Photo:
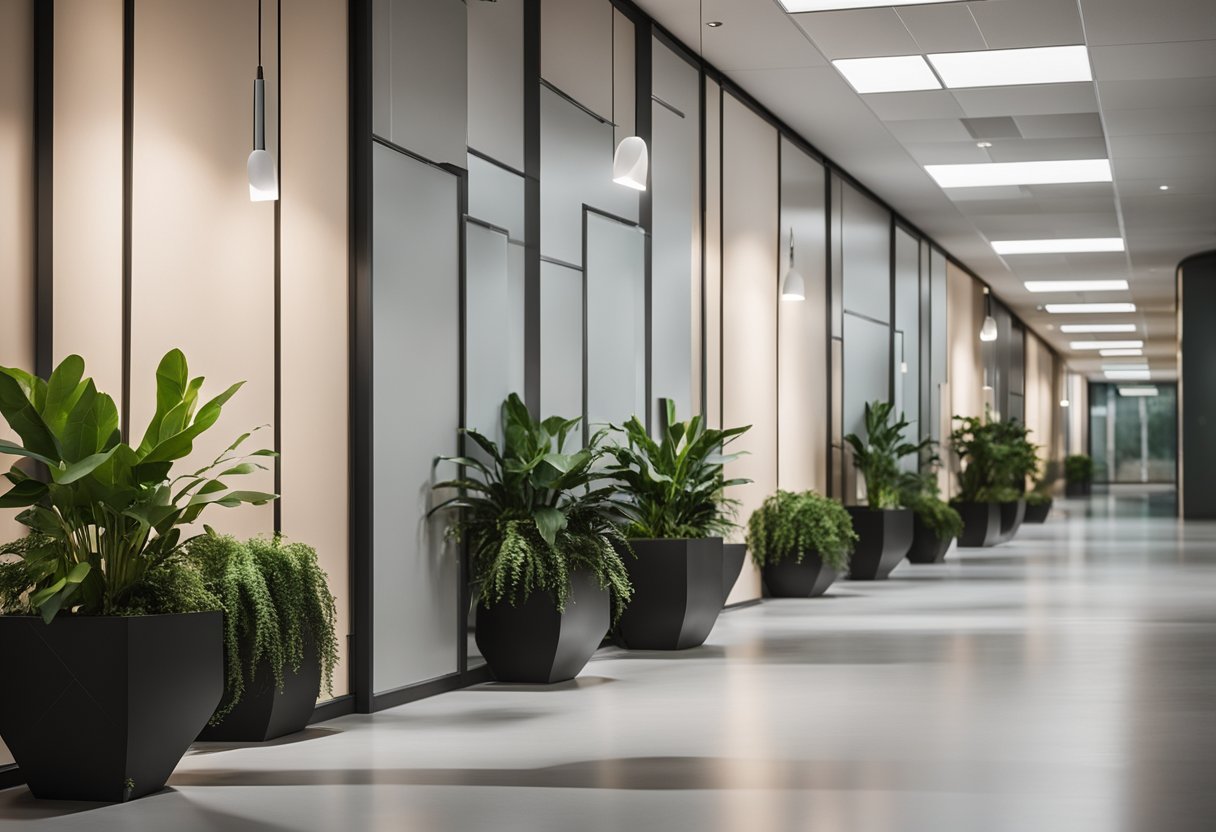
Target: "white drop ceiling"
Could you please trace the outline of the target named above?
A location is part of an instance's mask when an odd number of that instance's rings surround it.
[[[1110,322],[1136,322],[1155,380],[1174,378],[1176,344],[1174,267],[1185,256],[1216,248],[1216,0],[992,0],[787,15],[776,0],[638,0],[643,9],[926,232],[993,286],[994,292],[1067,359],[1073,370],[1101,379],[1100,356],[1069,351],[1069,337],[1055,328],[1069,317],[1042,312],[1044,297],[1025,291],[1024,280],[1127,278],[1130,291],[1051,294],[1052,302],[1134,301],[1136,314],[1108,316]],[[1087,44],[1095,81],[1091,82],[858,95],[829,62],[836,59]],[[1111,183],[990,187],[941,190],[924,170],[925,164],[1110,158],[1114,179]],[[1128,251],[1121,253],[997,256],[991,239],[1124,237]]]

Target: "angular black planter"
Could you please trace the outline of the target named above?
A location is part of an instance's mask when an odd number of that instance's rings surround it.
[[[973,548],[994,546],[999,542],[1001,530],[1001,516],[1000,503],[955,502],[950,504],[959,512],[964,525],[963,530],[958,539],[959,546]]]
[[[721,538],[701,539],[642,539],[629,541],[637,557],[625,555],[625,560],[634,589],[634,596],[621,617],[618,627],[619,640],[625,647],[633,649],[668,650],[684,649],[702,645],[712,629],[723,606],[723,544]]]
[[[894,509],[874,510],[864,506],[846,507],[852,518],[854,530],[860,538],[850,560],[849,578],[853,580],[885,580],[907,554],[913,542],[913,512],[909,509]]]
[[[940,538],[936,532],[923,522],[918,515],[914,515],[912,544],[906,557],[910,562],[918,564],[931,564],[943,562],[947,551],[954,539],[953,537]]]
[[[1088,482],[1066,482],[1066,496],[1071,497],[1080,497],[1089,496],[1092,491],[1092,483]]]
[[[723,543],[722,599],[722,603],[725,604],[731,592],[741,573],[747,554],[746,544],[740,543]]]
[[[0,666],[11,669],[0,686],[0,733],[35,798],[122,803],[160,790],[219,703],[224,689],[221,612],[205,613],[132,617],[58,617],[49,626],[36,617],[0,617]]]
[[[839,576],[838,571],[824,563],[818,552],[805,553],[803,559],[799,564],[790,559],[762,567],[762,578],[769,595],[773,597],[786,597],[807,598],[821,596]]]
[[[488,608],[479,602],[476,609],[476,644],[497,680],[501,682],[532,684],[550,684],[572,679],[580,672],[600,645],[610,626],[610,596],[591,573],[584,570],[576,570],[570,574],[571,592],[564,611],[558,611],[551,595],[546,592],[534,592],[521,605],[513,606],[505,600]]]
[[[1024,498],[1017,501],[999,504],[1000,512],[1000,533],[997,543],[1003,543],[1012,539],[1022,524],[1026,508]]]
[[[1053,500],[1049,500],[1045,503],[1035,504],[1026,504],[1025,513],[1023,523],[1030,524],[1041,524],[1045,522],[1049,515],[1053,504]]]
[[[276,685],[268,663],[263,660],[252,680],[247,677],[244,691],[240,700],[219,724],[207,726],[199,735],[199,741],[234,742],[263,742],[301,731],[306,727],[314,712],[320,691],[321,668],[318,656],[311,645],[306,649],[299,673],[293,673],[289,667],[284,669],[284,683],[281,692]]]

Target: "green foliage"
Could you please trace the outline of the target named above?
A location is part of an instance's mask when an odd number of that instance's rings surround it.
[[[1066,457],[1064,464],[1066,482],[1073,484],[1086,484],[1092,482],[1094,473],[1094,461],[1087,455],[1077,454]]]
[[[852,433],[843,438],[853,449],[853,462],[865,479],[868,504],[873,509],[899,508],[902,475],[898,463],[903,457],[926,450],[930,444],[928,439],[914,444],[903,439],[909,425],[903,413],[893,424],[891,420],[893,404],[882,401],[865,404],[865,440]]]
[[[920,521],[940,539],[954,538],[960,535],[964,525],[960,514],[941,498],[937,480],[937,471],[941,460],[933,450],[935,444],[928,440],[925,444],[926,456],[918,473],[905,473],[901,481],[900,494],[900,504],[913,510]]]
[[[839,502],[810,491],[798,493],[779,491],[767,498],[748,520],[747,543],[754,562],[759,568],[786,560],[800,563],[808,553],[817,552],[827,565],[839,571],[845,570],[858,537],[853,530],[851,517]]]
[[[634,592],[615,543],[628,550],[616,524],[623,519],[610,487],[595,487],[608,476],[598,469],[605,453],[600,446],[604,432],[595,433],[587,447],[568,454],[565,444],[581,420],[552,417],[536,422],[515,393],[502,404],[503,448],[474,430],[464,432],[481,450],[489,462],[467,456],[436,458],[435,467],[446,462],[463,468],[457,478],[433,484],[434,492],[457,489],[459,495],[442,500],[429,513],[452,508],[462,509],[450,523],[449,532],[470,545],[474,579],[481,582],[481,601],[487,606],[506,600],[517,606],[538,590],[550,593],[559,611],[564,609],[570,594],[570,570],[583,567],[595,575],[601,587],[612,592],[615,621]]]
[[[121,614],[124,609],[142,609],[159,595],[141,590],[145,582],[155,580],[163,591],[169,579],[156,570],[173,568],[184,525],[193,523],[208,506],[260,505],[276,498],[273,494],[229,489],[226,480],[262,468],[255,458],[275,455],[267,449],[243,455],[237,450],[251,434],[243,434],[210,464],[192,473],[169,479],[174,462],[192,453],[194,441],[217,422],[224,404],[242,387],[240,382],[199,406],[203,377],[190,378],[185,356],[177,349],[168,352],[157,367],[156,411],[137,448],[121,441],[117,409],[110,395],[98,392],[79,355],[68,356],[45,381],[19,369],[0,367],[0,412],[21,440],[21,445],[0,440],[0,452],[45,466],[46,477],[36,477],[18,463],[4,475],[12,487],[0,497],[0,508],[23,508],[17,519],[32,531],[33,542],[16,551],[23,580],[10,570],[6,580],[26,584],[25,603],[49,622],[62,610],[88,615]]]
[[[955,416],[955,421],[961,423],[950,435],[950,447],[964,465],[959,475],[960,492],[955,499],[961,502],[1013,502],[1020,498],[1025,488],[1026,478],[1035,475],[1038,469],[1037,448],[1026,439],[1030,430],[1015,420],[1000,422],[985,418]]]
[[[194,538],[183,547],[184,556],[206,587],[219,601],[225,615],[224,633],[226,693],[210,724],[218,724],[242,698],[247,678],[253,678],[259,664],[264,661],[281,691],[286,670],[298,673],[308,649],[315,650],[321,666],[324,691],[332,691],[332,677],[337,658],[335,597],[329,592],[327,576],[318,564],[315,549],[300,543],[288,543],[279,538],[271,540],[253,539],[243,543],[229,536],[218,536],[208,528],[208,533]]]
[[[622,511],[628,519],[627,534],[630,538],[680,539],[724,536],[732,530],[737,502],[724,496],[724,488],[750,482],[746,479],[724,479],[723,466],[741,455],[722,453],[725,447],[748,430],[750,426],[720,430],[706,428],[702,417],[697,416],[686,422],[677,422],[674,403],[666,403],[666,426],[657,442],[635,416],[616,430],[624,434],[626,443],[609,447],[607,453],[615,460],[606,469],[616,480],[623,498]]]
[[[1051,494],[1045,491],[1035,490],[1025,494],[1025,501],[1028,506],[1046,505],[1052,502],[1052,498]]]

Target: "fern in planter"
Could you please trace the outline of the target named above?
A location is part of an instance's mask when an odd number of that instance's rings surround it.
[[[464,432],[484,453],[488,462],[470,457],[438,457],[434,464],[457,464],[464,470],[455,479],[434,483],[433,492],[459,491],[431,508],[430,514],[451,508],[462,509],[449,524],[450,535],[469,544],[475,581],[480,582],[480,601],[487,607],[505,601],[519,606],[534,592],[549,592],[558,610],[563,612],[570,595],[570,572],[577,568],[588,569],[612,596],[615,621],[633,594],[626,568],[614,544],[625,544],[617,523],[622,519],[609,487],[595,487],[608,475],[596,470],[603,456],[602,431],[592,436],[587,447],[569,453],[565,446],[581,420],[555,417],[535,421],[517,394],[511,394],[502,406],[503,447],[473,429]]]
[[[893,406],[890,402],[876,401],[865,405],[864,419],[866,436],[865,440],[852,433],[843,438],[852,447],[854,463],[865,479],[868,505],[874,509],[892,509],[900,507],[900,492],[902,473],[899,468],[899,461],[909,455],[923,451],[928,447],[929,439],[914,444],[904,439],[909,424],[903,413],[892,423]]]
[[[826,565],[843,572],[848,566],[849,557],[858,538],[853,530],[852,521],[848,513],[839,502],[810,491],[795,493],[781,490],[769,496],[748,520],[747,543],[755,564],[760,568],[787,560],[800,564],[808,553],[818,553]]]
[[[284,542],[281,538],[243,541],[209,532],[192,540],[185,548],[185,558],[197,570],[205,587],[219,599],[225,614],[225,696],[210,722],[217,725],[241,700],[248,679],[252,679],[262,661],[270,669],[276,688],[282,692],[286,672],[299,673],[307,649],[315,650],[321,667],[323,691],[332,692],[332,677],[338,654],[335,627],[335,598],[329,591],[326,573],[319,567],[315,550],[305,544]]]

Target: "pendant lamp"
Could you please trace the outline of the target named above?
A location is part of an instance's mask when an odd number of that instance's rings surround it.
[[[277,200],[279,195],[276,166],[273,156],[266,150],[265,133],[265,84],[261,59],[262,23],[262,4],[259,0],[258,9],[258,63],[254,85],[253,112],[253,149],[248,158],[247,165],[250,199],[255,202]]]
[[[793,228],[790,228],[789,268],[783,279],[781,297],[782,301],[805,301],[805,281],[802,275],[796,269],[794,265],[795,259]]]
[[[613,182],[640,191],[645,191],[648,172],[648,151],[645,141],[637,136],[629,136],[622,140],[615,151],[613,163]]]

